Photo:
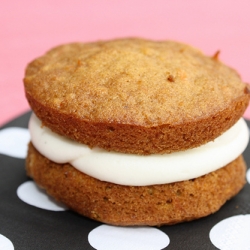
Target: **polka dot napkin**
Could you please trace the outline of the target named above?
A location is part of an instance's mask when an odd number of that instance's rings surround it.
[[[182,249],[219,249],[223,250],[250,249],[250,169],[248,169],[246,177],[247,183],[242,191],[234,198],[225,204],[219,212],[199,220],[172,226],[154,227],[119,227],[102,224],[80,216],[69,210],[64,205],[57,202],[49,196],[25,175],[25,160],[28,143],[30,139],[27,126],[30,113],[27,113],[0,129],[0,195],[1,199],[0,206],[0,250],[27,249],[85,249],[108,250],[141,250]],[[246,162],[250,165],[250,148],[248,147],[244,154]]]

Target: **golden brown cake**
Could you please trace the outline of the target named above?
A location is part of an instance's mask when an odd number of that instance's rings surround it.
[[[154,226],[169,225],[192,220],[209,215],[217,211],[226,201],[239,192],[245,183],[245,175],[246,167],[242,156],[241,156],[226,166],[218,170],[204,176],[190,180],[162,185],[138,186],[124,186],[98,180],[78,171],[69,164],[57,164],[49,160],[43,156],[30,144],[27,160],[27,172],[30,177],[34,178],[38,185],[45,188],[48,193],[59,201],[63,202],[70,208],[80,214],[95,220],[109,224],[126,226],[133,225],[149,225]]]
[[[58,46],[32,62],[27,67],[24,80],[25,93],[30,106],[43,125],[59,135],[94,149],[99,148],[105,152],[136,155],[144,157],[152,155],[171,155],[199,147],[213,141],[234,126],[241,117],[248,105],[250,96],[247,85],[241,81],[240,76],[235,71],[218,60],[217,55],[209,57],[193,47],[173,41],[155,41],[133,38],[87,43],[75,43]],[[198,177],[171,183],[143,185],[126,185],[100,180],[76,169],[69,162],[57,163],[49,159],[38,150],[32,141],[30,144],[26,163],[27,173],[32,178],[51,195],[68,206],[73,210],[87,217],[106,223],[117,225],[155,225],[172,224],[195,219],[214,213],[229,199],[240,191],[245,182],[245,164],[243,158],[239,156],[216,170]]]
[[[247,89],[236,72],[223,64],[215,58],[205,56],[198,50],[186,45],[170,41],[157,42],[140,39],[123,39],[85,44],[81,43],[63,45],[53,49],[43,56],[33,61],[27,68],[24,80],[26,96],[32,109],[42,121],[44,125],[49,127],[55,132],[93,147],[97,146],[107,150],[139,154],[168,153],[198,146],[214,139],[228,129],[241,117],[249,102],[249,94]]]

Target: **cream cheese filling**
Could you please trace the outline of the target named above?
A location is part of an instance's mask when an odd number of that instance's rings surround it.
[[[29,123],[29,128],[31,135],[31,140],[36,149],[43,155],[50,160],[60,164],[65,163],[69,163],[78,170],[88,175],[100,180],[122,185],[141,186],[172,183],[196,178],[216,170],[226,165],[234,160],[241,155],[247,146],[249,139],[249,131],[246,122],[242,118],[232,127],[213,141],[199,147],[180,152],[168,154],[154,154],[145,156],[141,155],[126,154],[114,152],[110,152],[97,148],[91,149],[87,146],[61,136],[53,132],[48,128],[41,125],[41,121],[33,113]]]

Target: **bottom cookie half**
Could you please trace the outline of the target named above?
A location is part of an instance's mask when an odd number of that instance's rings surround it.
[[[59,201],[65,204],[71,209],[80,214],[89,218],[108,224],[125,226],[136,225],[148,225],[152,226],[169,225],[200,218],[216,212],[224,203],[239,192],[245,183],[245,178],[246,166],[243,157],[241,156],[221,169],[191,180],[162,185],[140,186],[124,186],[98,180],[77,170],[69,164],[58,164],[53,162],[46,158],[37,151],[30,142],[26,164],[27,174],[41,187],[45,189],[47,193]]]

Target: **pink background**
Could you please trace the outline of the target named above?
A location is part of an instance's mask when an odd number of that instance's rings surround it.
[[[250,83],[250,0],[209,0],[156,0],[152,1],[142,0],[128,0],[124,1],[112,0],[74,0],[54,1],[48,0],[38,1],[24,0],[20,1],[10,0],[2,0],[0,6],[0,125],[29,110],[24,94],[22,81],[26,64],[52,47],[62,43],[78,41],[92,41],[100,39],[108,39],[120,37],[135,36],[156,39],[170,39],[185,42],[199,48],[209,55],[213,55],[217,50],[221,50],[220,59],[237,70],[242,77],[243,81]],[[249,108],[244,116],[250,118]]]

